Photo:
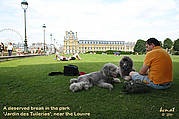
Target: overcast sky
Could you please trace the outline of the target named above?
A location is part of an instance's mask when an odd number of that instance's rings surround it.
[[[63,44],[64,37],[65,35],[65,31],[70,31],[77,32],[79,40],[102,40],[125,41],[136,41],[140,39],[146,40],[151,37],[154,37],[162,41],[167,38],[171,38],[173,41],[179,38],[179,0],[28,0],[29,5],[27,11],[27,37],[28,43],[37,42],[43,42],[43,32],[42,25],[46,23],[46,42],[50,43],[50,35],[52,32],[54,38],[61,44]],[[21,0],[0,0],[0,30],[5,28],[9,28],[13,29],[17,31],[22,35],[24,40],[24,15],[23,10],[21,7]],[[15,37],[14,32],[4,31],[0,33],[0,40],[7,40],[12,38],[10,37]],[[16,41],[20,40],[17,36]]]

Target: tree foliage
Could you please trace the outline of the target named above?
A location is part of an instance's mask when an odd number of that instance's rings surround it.
[[[164,49],[171,49],[173,45],[173,43],[171,39],[170,38],[166,38],[164,41],[163,46]]]
[[[145,41],[140,39],[136,42],[136,43],[134,47],[134,52],[145,52]]]
[[[178,39],[174,41],[174,44],[173,47],[174,45],[173,50],[175,51],[179,51],[179,39]]]

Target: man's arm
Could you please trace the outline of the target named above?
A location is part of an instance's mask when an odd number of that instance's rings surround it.
[[[150,67],[146,65],[142,65],[144,66],[140,69],[139,74],[144,75],[146,75],[149,68]]]

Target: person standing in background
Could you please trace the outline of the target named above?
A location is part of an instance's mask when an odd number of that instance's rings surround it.
[[[11,56],[13,48],[12,43],[10,42],[7,48],[9,55],[10,56]]]
[[[1,56],[4,56],[5,47],[3,43],[1,42],[0,48],[1,54]]]

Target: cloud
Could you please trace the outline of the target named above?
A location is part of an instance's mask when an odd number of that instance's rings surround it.
[[[109,40],[136,41],[139,39],[143,39],[145,40],[150,37],[155,37],[160,39],[158,40],[163,40],[167,37],[173,38],[173,40],[177,39],[178,28],[176,27],[179,25],[178,18],[179,20],[178,14],[179,12],[176,0],[109,0],[56,0],[28,0],[29,6],[27,12],[27,20],[28,42],[43,42],[43,32],[42,25],[46,23],[46,38],[47,42],[50,42],[50,34],[52,33],[54,38],[60,43],[63,44],[63,39],[65,35],[65,31],[70,30],[78,32],[78,36],[80,40]],[[3,13],[3,19],[0,19],[0,22],[7,25],[0,25],[0,27],[12,27],[16,29],[23,35],[24,31],[23,11],[18,1],[5,0],[7,1],[0,5],[3,5],[0,9],[0,13]],[[8,9],[7,12],[3,9]]]

